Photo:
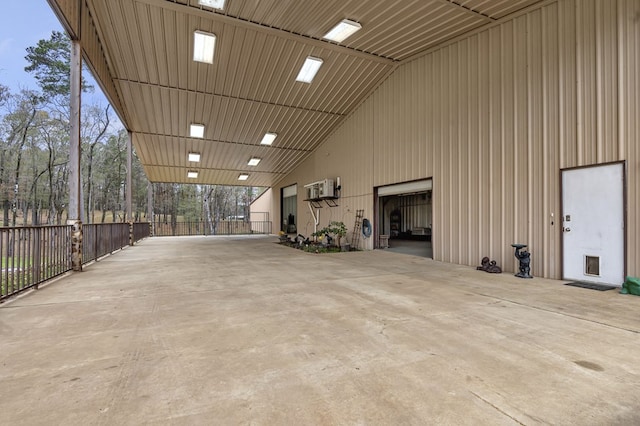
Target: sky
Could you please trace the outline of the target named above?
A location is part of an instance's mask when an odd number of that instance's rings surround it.
[[[37,89],[38,87],[34,78],[23,69],[29,64],[25,59],[27,47],[36,45],[39,40],[50,38],[52,31],[64,31],[61,25],[46,0],[4,0],[0,17],[0,83],[10,88],[12,93],[17,93],[21,88]],[[95,88],[95,93],[89,95],[89,101],[106,105],[107,101],[97,85],[87,72],[84,76]]]
[[[21,1],[8,1],[3,3],[3,12],[0,16],[0,82],[14,91],[18,91],[21,87],[37,88],[35,80],[23,69],[28,65],[25,59],[27,47],[36,45],[40,39],[48,39],[53,31],[63,31],[62,27],[49,6],[46,0],[23,0]]]

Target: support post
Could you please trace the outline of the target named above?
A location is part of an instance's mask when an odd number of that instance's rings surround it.
[[[129,222],[133,222],[132,207],[132,159],[133,155],[132,142],[132,133],[128,131],[127,148],[127,164],[126,187],[126,220]]]
[[[149,181],[148,183],[147,204],[147,217],[149,222],[150,230],[150,236],[154,236],[154,220],[153,197],[153,183]]]
[[[73,226],[71,237],[72,259],[72,269],[75,271],[82,271],[82,230],[81,209],[82,200],[81,195],[81,140],[80,136],[81,122],[81,98],[82,64],[81,45],[78,40],[72,40],[71,46],[70,83],[70,105],[71,109],[70,124],[71,131],[70,138],[69,167],[69,200],[67,224]]]
[[[129,224],[130,234],[130,245],[134,244],[133,228],[132,201],[132,138],[132,134],[129,130],[127,141],[127,164],[126,187],[126,220]]]

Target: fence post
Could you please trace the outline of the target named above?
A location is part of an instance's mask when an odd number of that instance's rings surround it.
[[[45,230],[42,228],[35,228],[34,241],[34,255],[32,261],[34,280],[32,280],[36,283],[35,288],[38,289],[38,284],[41,279],[41,266],[42,262],[41,245],[42,238],[41,237],[41,233]]]
[[[134,226],[133,222],[130,222],[128,223],[129,227],[129,245],[132,246],[133,246],[135,241],[134,230]]]

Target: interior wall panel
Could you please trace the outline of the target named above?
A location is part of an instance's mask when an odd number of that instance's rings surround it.
[[[434,259],[475,266],[484,255],[496,260],[507,271],[518,269],[511,243],[527,243],[532,253],[532,274],[561,279],[561,252],[560,169],[627,159],[628,195],[628,273],[638,275],[640,242],[636,236],[640,219],[638,126],[640,75],[640,0],[566,0],[550,3],[504,23],[434,51],[400,67],[308,160],[334,173],[348,173],[359,182],[352,196],[366,203],[373,187],[433,176],[433,231]],[[326,166],[328,146],[332,157],[352,158],[354,148],[371,152],[372,168],[335,161],[333,169]],[[300,167],[293,175],[303,176]]]

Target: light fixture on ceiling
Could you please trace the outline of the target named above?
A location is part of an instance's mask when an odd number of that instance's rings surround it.
[[[360,23],[348,19],[344,19],[339,23],[326,34],[325,34],[323,38],[329,40],[339,43],[343,41],[349,37],[362,28]]]
[[[272,145],[276,138],[277,138],[277,134],[275,133],[269,133],[269,132],[265,134],[261,142],[259,143],[262,145]]]
[[[243,181],[244,181],[248,180],[249,176],[249,174],[244,174],[244,173],[239,175],[238,180]]]
[[[256,166],[260,163],[261,159],[256,157],[252,157],[248,162],[248,165],[251,166]]]
[[[209,7],[214,9],[218,9],[222,10],[224,7],[225,0],[198,0],[198,3],[203,6]]]
[[[310,56],[306,58],[306,59],[296,79],[296,81],[307,83],[311,83],[323,63],[322,59]]]
[[[205,127],[203,124],[191,124],[190,127],[190,136],[194,138],[202,138],[204,137],[204,133]]]
[[[198,178],[198,172],[196,171],[188,171],[187,174],[187,178],[191,179],[195,179]]]
[[[213,64],[214,50],[215,46],[216,36],[213,34],[197,30],[194,33],[194,37],[193,60],[197,62],[201,62],[211,64]]]
[[[200,153],[190,152],[188,154],[188,161],[191,162],[200,162],[201,157]]]

